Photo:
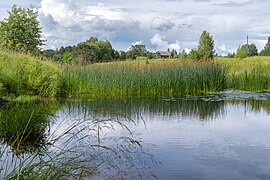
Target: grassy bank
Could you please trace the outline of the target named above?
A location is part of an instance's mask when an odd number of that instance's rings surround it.
[[[172,60],[142,60],[96,64],[83,66],[67,66],[61,65],[48,61],[44,61],[30,56],[10,53],[0,51],[0,96],[13,97],[64,97],[82,95],[93,97],[116,96],[132,97],[167,96],[175,96],[187,94],[203,94],[211,92],[218,92],[227,89],[254,91],[266,91],[270,90],[270,58],[266,57],[254,57],[241,60],[225,58],[217,58],[212,62],[203,62]]]
[[[31,56],[0,51],[0,96],[10,96],[14,97],[23,96],[34,96],[51,97],[56,95],[58,91],[59,82],[60,76],[60,71],[54,63],[47,61],[43,61],[37,58],[31,57]]]

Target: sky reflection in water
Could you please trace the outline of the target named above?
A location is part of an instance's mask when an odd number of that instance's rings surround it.
[[[269,100],[265,100],[265,96],[252,96],[249,94],[247,99],[243,100],[230,97],[229,100],[217,100],[215,96],[210,98],[200,97],[194,98],[164,99],[124,100],[97,100],[72,102],[68,102],[66,107],[72,107],[75,103],[78,108],[83,107],[95,114],[96,117],[102,117],[122,119],[135,136],[143,141],[143,146],[149,150],[156,160],[160,161],[164,165],[151,164],[154,173],[161,179],[261,179],[270,178],[270,139],[268,138],[270,134],[270,120],[269,116],[270,104]],[[121,128],[116,128],[114,134],[121,134]],[[128,123],[127,118],[135,121],[129,122]],[[258,101],[258,97],[264,98]]]

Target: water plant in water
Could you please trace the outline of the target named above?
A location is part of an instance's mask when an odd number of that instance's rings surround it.
[[[11,104],[0,111],[1,130],[0,136],[1,140],[0,169],[0,176],[6,179],[70,179],[91,178],[95,173],[95,176],[118,177],[134,177],[139,176],[146,172],[147,168],[147,161],[151,158],[142,146],[140,141],[136,140],[131,132],[123,122],[117,119],[103,119],[92,115],[92,111],[86,110],[78,112],[76,108],[60,109],[55,116],[50,116],[60,107],[59,104],[50,102],[43,104],[33,103]],[[117,127],[122,128],[124,132],[119,136],[113,136],[113,129]],[[128,172],[126,167],[129,167]]]
[[[1,142],[9,144],[15,154],[21,154],[25,152],[29,152],[33,151],[39,147],[43,146],[45,142],[46,130],[48,123],[48,118],[51,112],[52,107],[45,106],[43,103],[27,102],[25,103],[12,103],[8,105],[4,106],[0,109],[0,136]]]
[[[225,75],[226,71],[226,67],[215,63],[175,62],[170,61],[166,62],[159,62],[147,64],[138,62],[136,63],[116,63],[100,64],[83,67],[68,67],[64,72],[63,78],[61,81],[60,96],[70,95],[87,94],[90,96],[97,96],[138,97],[149,97],[172,96],[178,96],[184,94],[204,94],[208,92],[217,92],[223,90],[226,86],[226,80]]]

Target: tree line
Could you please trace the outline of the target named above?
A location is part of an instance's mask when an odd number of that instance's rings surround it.
[[[73,46],[61,47],[55,50],[50,49],[48,50],[41,50],[45,42],[41,37],[42,30],[39,22],[37,19],[38,13],[34,7],[24,8],[14,5],[10,11],[8,11],[8,17],[0,22],[0,48],[12,51],[32,54],[49,58],[61,63],[86,63],[105,62],[115,60],[137,59],[138,57],[142,57],[152,59],[156,56],[154,52],[151,52],[146,49],[145,45],[141,44],[131,45],[127,51],[118,51],[114,49],[109,41],[100,40],[94,36],[85,41]],[[182,52],[178,52],[174,49],[168,49],[171,58],[188,59],[207,60],[212,59],[216,55],[214,49],[214,41],[212,36],[208,31],[203,31],[200,38],[198,47],[193,49],[188,53],[183,50]],[[255,44],[248,44],[243,45],[237,49],[236,53],[228,54],[227,57],[242,59],[246,57],[261,55],[262,56],[270,56],[270,38],[269,36],[268,41],[263,50],[259,54]]]
[[[41,53],[46,57],[61,63],[74,64],[83,63],[83,64],[87,63],[106,62],[114,60],[118,60],[135,59],[139,57],[146,57],[150,59],[155,58],[155,53],[147,51],[145,45],[140,44],[131,46],[128,51],[118,51],[114,49],[109,41],[98,40],[98,38],[94,37],[90,37],[90,39],[73,46],[61,47],[55,50],[49,49],[50,50],[45,50]]]

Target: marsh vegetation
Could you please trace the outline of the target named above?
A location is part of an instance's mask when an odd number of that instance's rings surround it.
[[[239,48],[236,54],[229,54],[227,58],[214,55],[214,40],[209,32],[203,31],[197,48],[193,49],[188,54],[184,51],[180,54],[174,49],[168,52],[170,59],[154,59],[155,53],[147,51],[144,44],[132,45],[127,52],[114,50],[110,42],[93,37],[74,46],[62,47],[56,50],[41,50],[44,41],[41,37],[41,29],[37,20],[37,13],[34,8],[23,8],[13,6],[8,18],[0,23],[0,98],[9,99],[0,105],[0,179],[83,179],[87,178],[130,179],[158,178],[156,174],[165,179],[172,174],[165,174],[159,163],[160,159],[168,163],[165,169],[176,176],[172,178],[185,179],[203,177],[215,180],[223,174],[220,169],[232,172],[231,169],[237,169],[227,177],[234,179],[245,179],[248,172],[250,176],[270,177],[264,170],[270,167],[267,157],[270,142],[265,138],[269,136],[269,124],[265,119],[269,119],[270,58],[266,56],[259,56],[255,44],[246,44]],[[263,153],[257,155],[260,160],[242,157],[242,154],[253,155],[258,151]],[[259,55],[268,55],[270,39]],[[213,168],[211,164],[217,164],[216,174],[203,174]],[[259,115],[262,120],[255,123],[250,118]],[[241,166],[248,164],[246,168],[230,165],[235,163]],[[195,171],[203,167],[205,172]],[[235,118],[233,111],[239,113]],[[246,123],[240,120],[248,118]],[[224,161],[229,166],[224,168]],[[155,154],[158,158],[153,157],[151,153]],[[237,128],[244,126],[244,130]],[[245,161],[238,161],[241,157]],[[153,143],[158,144],[157,149]]]

